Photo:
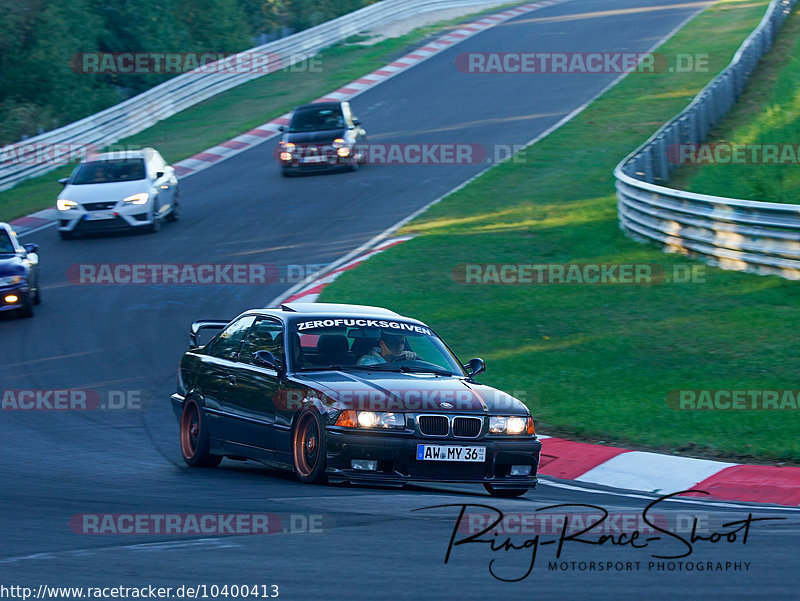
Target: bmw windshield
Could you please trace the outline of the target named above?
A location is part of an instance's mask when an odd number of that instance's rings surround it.
[[[0,254],[15,254],[15,248],[11,239],[8,235],[7,232],[0,228]]]
[[[294,369],[303,371],[332,369],[390,371],[409,373],[430,373],[438,375],[461,376],[466,375],[460,364],[439,337],[426,326],[396,320],[367,317],[340,318],[303,319],[293,325],[289,349],[290,360]]]
[[[344,118],[340,109],[328,108],[308,108],[306,109],[300,109],[295,112],[290,123],[289,131],[293,133],[343,129],[345,127]]]

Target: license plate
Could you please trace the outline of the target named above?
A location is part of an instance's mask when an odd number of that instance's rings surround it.
[[[114,217],[113,213],[108,211],[101,211],[99,212],[93,212],[86,215],[86,220],[100,220],[113,219]]]
[[[443,461],[472,462],[481,462],[485,461],[485,456],[486,448],[481,446],[430,445],[424,444],[417,444],[416,460]]]
[[[319,155],[317,156],[312,156],[304,157],[303,160],[304,163],[319,163],[323,162],[324,158],[323,156]]]

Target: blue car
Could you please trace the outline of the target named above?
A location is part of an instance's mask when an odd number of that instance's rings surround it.
[[[0,223],[0,312],[13,311],[24,317],[33,317],[33,306],[41,303],[41,295],[39,285],[39,270],[38,245],[34,244],[21,245],[11,227],[5,223]]]

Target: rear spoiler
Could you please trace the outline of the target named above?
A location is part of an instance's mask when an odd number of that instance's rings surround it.
[[[208,329],[221,329],[230,323],[230,321],[224,320],[198,320],[192,323],[189,336],[190,342],[190,347],[195,348],[199,346],[197,338],[199,333],[203,330]]]

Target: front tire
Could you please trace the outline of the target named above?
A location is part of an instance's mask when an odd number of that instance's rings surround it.
[[[185,403],[180,422],[180,446],[184,461],[191,467],[216,467],[221,461],[223,457],[209,453],[210,443],[205,416],[196,401],[190,399]]]
[[[29,292],[25,299],[22,307],[18,310],[21,317],[25,318],[29,318],[33,317],[33,304],[34,304],[32,296],[30,292]]]
[[[151,233],[157,233],[161,231],[162,225],[162,220],[160,214],[160,205],[157,198],[155,198],[152,214],[153,221],[146,229]]]
[[[490,484],[484,482],[484,488],[493,496],[501,498],[512,498],[521,496],[528,492],[528,488],[515,489],[517,488],[497,488]]]
[[[326,444],[325,429],[320,416],[316,411],[309,410],[302,413],[299,417],[293,433],[292,446],[295,472],[299,480],[306,483],[317,483],[321,484],[326,482]]]
[[[166,218],[171,223],[177,222],[180,218],[181,212],[181,207],[179,194],[179,190],[175,190],[175,195],[173,199],[172,206],[170,211]]]

